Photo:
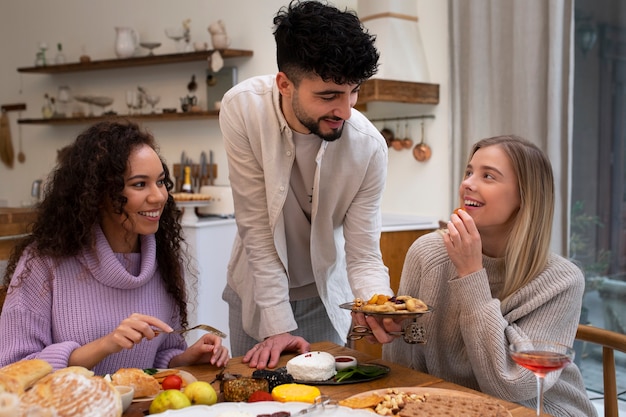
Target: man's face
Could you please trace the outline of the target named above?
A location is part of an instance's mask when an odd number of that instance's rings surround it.
[[[312,133],[328,141],[333,141],[341,137],[344,121],[351,117],[351,110],[358,98],[359,84],[346,84],[340,85],[333,82],[325,82],[318,76],[302,78],[297,88],[282,72],[277,75],[277,80],[282,96],[282,109],[289,126],[297,132],[305,134]]]

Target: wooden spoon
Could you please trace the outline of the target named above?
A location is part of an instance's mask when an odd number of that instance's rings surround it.
[[[18,115],[18,147],[19,151],[17,157],[17,158],[20,163],[24,163],[25,161],[25,155],[22,149],[22,127],[20,123],[19,125],[19,119],[21,119],[21,112],[19,112]]]

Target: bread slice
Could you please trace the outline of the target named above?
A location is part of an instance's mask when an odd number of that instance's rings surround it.
[[[47,361],[40,359],[30,359],[15,362],[4,367],[0,368],[0,392],[10,392],[20,394],[34,385],[34,383],[52,372],[53,368]]]
[[[156,395],[161,389],[159,382],[152,376],[147,374],[142,370],[138,368],[121,368],[112,375],[111,378],[114,385],[121,385],[132,386],[134,389],[134,398],[148,397]]]

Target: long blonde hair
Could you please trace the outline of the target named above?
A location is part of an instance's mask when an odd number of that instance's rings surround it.
[[[468,159],[468,163],[477,150],[488,146],[499,145],[509,157],[518,180],[518,186],[520,197],[520,208],[515,218],[507,241],[505,253],[505,284],[499,298],[504,300],[533,279],[545,268],[548,259],[554,209],[554,181],[552,168],[549,159],[537,146],[523,138],[511,135],[482,139],[474,145]]]

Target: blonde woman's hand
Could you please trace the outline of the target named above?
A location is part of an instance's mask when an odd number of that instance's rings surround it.
[[[482,260],[482,243],[480,234],[472,217],[465,210],[457,210],[451,217],[447,225],[447,233],[443,233],[443,239],[449,256],[452,262],[455,266],[459,277],[465,276],[483,269]]]

